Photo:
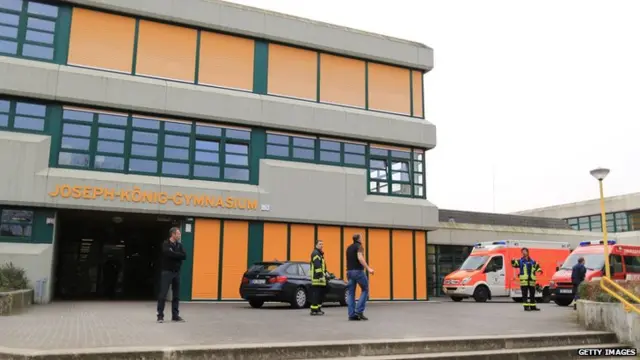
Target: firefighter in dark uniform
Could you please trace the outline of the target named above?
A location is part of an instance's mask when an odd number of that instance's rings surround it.
[[[519,278],[521,289],[523,306],[525,311],[537,311],[541,310],[536,307],[535,295],[537,286],[536,275],[543,272],[542,271],[538,263],[529,256],[529,250],[526,248],[522,248],[522,258],[512,260],[512,266],[519,269]]]
[[[327,275],[323,249],[323,244],[322,240],[318,240],[316,244],[315,248],[311,254],[310,271],[312,284],[311,289],[310,308],[310,315],[324,315],[322,309],[322,305],[327,288]]]

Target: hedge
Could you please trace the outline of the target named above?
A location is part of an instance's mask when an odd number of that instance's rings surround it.
[[[581,299],[599,302],[620,302],[615,298],[613,297],[601,288],[599,279],[596,281],[584,282],[579,286],[578,291],[580,299]],[[640,281],[636,280],[627,280],[623,281],[616,281],[619,285],[628,290],[636,296],[640,297]],[[610,284],[607,289],[615,290]],[[621,294],[617,290],[616,293]],[[630,301],[632,299],[625,298]]]

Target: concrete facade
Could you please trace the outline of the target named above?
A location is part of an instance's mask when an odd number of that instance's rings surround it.
[[[570,218],[583,216],[596,215],[601,214],[600,199],[591,199],[593,200],[557,205],[514,212],[513,214],[557,218]],[[605,198],[605,208],[607,213],[614,212],[619,212],[640,209],[640,193],[632,193],[623,195],[608,197]]]

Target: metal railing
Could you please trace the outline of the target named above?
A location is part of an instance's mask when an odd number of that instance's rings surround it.
[[[602,277],[600,281],[600,287],[611,296],[621,302],[627,312],[633,311],[640,315],[640,298],[634,294],[630,291],[624,288],[614,281],[607,277]],[[621,295],[615,291],[608,288],[605,284],[611,285],[618,291],[624,295]],[[636,304],[634,304],[627,300],[624,296],[625,296],[632,300]]]

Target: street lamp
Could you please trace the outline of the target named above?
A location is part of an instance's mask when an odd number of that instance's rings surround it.
[[[603,186],[603,181],[606,177],[609,174],[610,170],[605,168],[596,168],[598,169],[591,170],[590,173],[593,177],[597,179],[599,184],[600,201],[601,213],[601,220],[603,236],[604,255],[605,261],[605,276],[610,279],[609,247],[608,244],[608,237],[606,219],[606,214],[604,197]]]

